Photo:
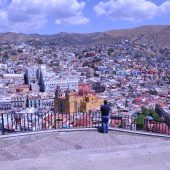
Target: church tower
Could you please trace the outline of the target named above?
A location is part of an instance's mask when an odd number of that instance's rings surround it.
[[[60,87],[57,87],[55,91],[55,95],[54,104],[55,111],[56,113],[59,112],[59,98],[63,96],[61,95],[63,95],[61,90]]]

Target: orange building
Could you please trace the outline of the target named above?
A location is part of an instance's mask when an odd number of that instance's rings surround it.
[[[15,89],[16,93],[21,93],[19,92],[25,93],[29,93],[30,89],[29,91],[29,85],[18,85],[14,87],[16,88]]]

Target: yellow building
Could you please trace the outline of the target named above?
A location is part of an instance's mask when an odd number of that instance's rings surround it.
[[[55,111],[58,113],[66,113],[83,112],[89,112],[91,110],[100,109],[100,107],[103,103],[103,98],[96,96],[96,94],[95,93],[91,93],[84,95],[86,94],[80,94],[76,92],[67,91],[65,94],[65,95],[58,89],[57,88],[55,95]]]
[[[81,108],[80,110],[84,112],[88,112],[89,110],[100,109],[100,107],[103,103],[104,99],[95,95],[96,94],[91,93],[91,94],[86,95],[88,96],[83,96],[83,101],[82,99],[80,106],[81,104]]]

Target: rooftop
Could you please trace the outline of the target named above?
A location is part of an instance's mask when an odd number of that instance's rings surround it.
[[[64,170],[98,170],[103,169],[112,170],[114,169],[119,170],[134,170],[157,169],[170,170],[170,164],[169,160],[170,156],[170,139],[166,138],[146,136],[134,134],[130,134],[113,131],[111,131],[107,134],[103,134],[93,130],[94,131],[83,131],[61,132],[45,133],[22,136],[1,138],[0,147],[0,158],[1,170],[9,170],[13,169],[22,170],[28,169],[45,170],[55,170],[59,169]]]

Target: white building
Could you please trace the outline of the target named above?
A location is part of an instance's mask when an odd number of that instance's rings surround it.
[[[56,87],[60,87],[61,90],[65,90],[69,88],[71,90],[76,90],[77,92],[78,88],[78,82],[79,82],[78,78],[65,77],[67,78],[63,79],[65,78],[59,78],[58,77],[51,79],[47,79],[43,80],[42,87],[43,87],[43,91],[46,92],[54,92],[56,88]]]
[[[46,68],[43,64],[40,69],[40,81],[41,91],[46,92],[55,92],[56,88],[56,87],[60,87],[61,90],[65,90],[69,88],[71,90],[76,90],[77,92],[78,88],[79,78],[75,71],[72,71],[72,74],[71,71],[67,72],[63,72],[58,75],[60,76],[56,76],[56,73],[48,70]]]
[[[0,100],[0,110],[4,111],[7,110],[11,110],[12,108],[12,106],[11,97],[7,97],[3,96],[5,97],[2,96]]]
[[[55,106],[54,105],[54,97],[55,97],[54,93],[50,94],[51,93],[42,93],[41,95],[41,99],[42,107],[46,107],[44,108],[49,107]]]
[[[26,107],[26,95],[24,94],[13,94],[11,97],[12,106],[15,108],[21,108]]]
[[[37,76],[38,70],[39,69],[35,66],[30,66],[32,67],[27,67],[26,70],[26,79],[28,84],[31,85],[29,84],[34,83],[38,80],[37,79],[38,74]]]

